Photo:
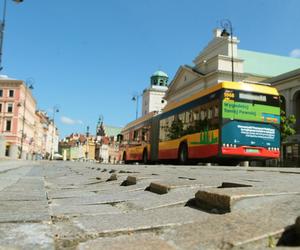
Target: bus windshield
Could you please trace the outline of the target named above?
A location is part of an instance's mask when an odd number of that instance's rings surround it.
[[[222,145],[226,147],[237,147],[249,146],[253,148],[247,148],[247,153],[254,153],[254,150],[261,153],[258,149],[254,149],[253,147],[261,147],[272,150],[278,151],[280,146],[280,133],[279,129],[280,121],[280,116],[279,95],[272,95],[264,93],[249,92],[238,90],[225,89],[222,104]],[[243,156],[244,151],[240,150],[238,153]]]
[[[224,94],[222,109],[223,119],[238,120],[251,121],[267,123],[280,124],[280,115],[279,98],[278,96],[259,93],[247,92],[236,90],[231,90],[225,89]]]

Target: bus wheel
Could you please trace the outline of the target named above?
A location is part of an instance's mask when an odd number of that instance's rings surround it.
[[[143,164],[147,164],[148,162],[148,154],[146,148],[143,152],[143,159],[142,157],[143,161]]]
[[[180,145],[178,159],[180,164],[186,164],[188,161],[188,149],[186,144],[184,143]]]

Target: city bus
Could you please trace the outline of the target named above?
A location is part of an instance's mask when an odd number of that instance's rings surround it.
[[[153,125],[153,118],[158,112],[150,112],[144,116],[126,125],[126,127],[122,129],[121,134],[121,138],[120,151],[122,154],[121,159],[126,163],[135,161],[138,162],[143,161],[141,162],[147,163],[149,160],[148,154],[151,150],[150,141],[150,130]]]
[[[181,164],[192,162],[209,162],[227,165],[236,165],[242,161],[276,159],[280,157],[280,104],[279,95],[276,89],[269,86],[257,84],[250,84],[239,82],[223,82],[201,91],[179,101],[168,104],[161,113],[153,112],[127,125],[122,131],[122,157],[126,163],[135,161],[148,162],[176,161]]]

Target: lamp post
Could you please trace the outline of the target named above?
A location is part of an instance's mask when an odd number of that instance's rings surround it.
[[[223,29],[221,36],[227,38],[230,36],[231,50],[231,63],[232,69],[231,73],[232,77],[232,81],[234,81],[234,64],[233,47],[233,30],[231,21],[229,19],[225,19],[221,21],[221,26]],[[227,31],[229,28],[229,32]]]
[[[139,99],[141,95],[139,94],[137,94],[132,97],[132,101],[135,101],[136,103],[136,120],[138,117],[138,113]]]
[[[7,0],[4,0],[3,5],[3,15],[2,19],[0,23],[0,72],[3,69],[2,64],[2,52],[4,36],[5,23],[6,17],[6,12]],[[23,0],[11,0],[17,3],[19,3],[23,2]]]
[[[25,91],[23,104],[23,113],[22,122],[21,139],[20,153],[19,157],[21,160],[23,153],[23,148],[25,133],[24,134],[25,122],[26,118],[25,117],[26,108],[27,94],[28,90],[33,90],[33,84],[31,83],[31,79],[30,81],[27,81],[24,83],[25,87]],[[17,107],[21,107],[22,105],[21,103],[18,103]]]
[[[88,159],[88,149],[89,139],[88,141],[89,135],[89,126],[87,126],[86,139],[86,153],[85,151],[86,158],[86,162]]]
[[[59,112],[59,110],[57,106],[54,106],[53,109],[53,115],[52,119],[53,125],[52,131],[51,144],[51,153],[50,151],[51,155],[50,160],[53,160],[54,148],[53,149],[54,145],[54,133],[56,129],[55,128],[55,114]]]

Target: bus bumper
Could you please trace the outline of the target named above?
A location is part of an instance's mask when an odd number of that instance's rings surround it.
[[[223,156],[224,155],[231,155],[238,156],[249,157],[270,158],[279,158],[280,156],[280,152],[279,148],[271,148],[269,149],[261,147],[256,147],[242,146],[240,147],[223,147],[221,148]]]

